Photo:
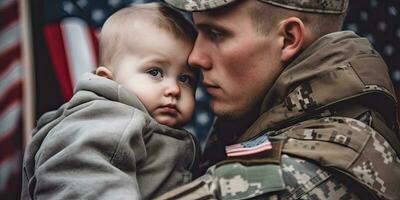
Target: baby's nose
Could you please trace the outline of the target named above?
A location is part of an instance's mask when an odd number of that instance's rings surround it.
[[[165,95],[168,96],[175,96],[173,97],[179,96],[180,92],[180,88],[178,83],[176,82],[178,81],[170,81],[167,86],[165,90]]]

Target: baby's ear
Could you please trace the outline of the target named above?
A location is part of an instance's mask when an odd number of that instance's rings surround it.
[[[107,68],[103,66],[99,66],[96,70],[96,75],[100,76],[113,80],[113,75],[111,71]]]

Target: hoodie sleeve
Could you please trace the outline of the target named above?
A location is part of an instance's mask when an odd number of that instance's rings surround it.
[[[110,106],[105,102],[100,101],[78,111],[64,112],[65,117],[48,133],[35,157],[36,167],[34,176],[29,182],[29,189],[34,199],[137,199],[141,198],[136,176],[137,166],[144,161],[147,155],[142,131],[147,124],[146,119],[139,111],[121,106]]]

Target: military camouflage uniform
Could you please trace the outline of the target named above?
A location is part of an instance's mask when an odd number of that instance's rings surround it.
[[[238,139],[218,119],[206,148],[202,168],[208,169],[205,174],[193,182],[159,197],[159,199],[400,199],[400,161],[399,157],[400,147],[395,93],[389,77],[386,64],[365,38],[361,38],[349,30],[325,35],[312,44],[287,66],[265,97],[257,120]],[[225,146],[234,142],[239,144],[267,134],[272,142],[272,150],[252,155],[232,158],[226,156]],[[292,2],[315,2],[315,1],[274,0],[264,2],[288,5]],[[325,0],[329,3],[343,6],[333,10],[340,10],[347,7],[347,2],[339,0]],[[200,8],[207,9],[207,4]],[[174,0],[168,2],[174,5]],[[189,1],[199,3],[204,1]]]

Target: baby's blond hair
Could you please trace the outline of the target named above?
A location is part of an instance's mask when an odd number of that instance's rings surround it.
[[[100,66],[110,67],[113,60],[125,50],[128,49],[127,44],[131,45],[133,44],[123,42],[125,37],[134,37],[134,33],[122,31],[121,28],[128,30],[135,30],[128,27],[134,27],[135,23],[139,21],[151,23],[164,30],[170,33],[178,39],[187,41],[193,43],[196,36],[196,32],[193,26],[189,21],[185,19],[183,15],[177,11],[161,3],[150,3],[146,4],[137,4],[121,9],[109,17],[102,28],[100,36]]]

